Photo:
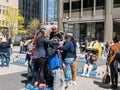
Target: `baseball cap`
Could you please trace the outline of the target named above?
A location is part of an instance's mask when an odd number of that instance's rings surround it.
[[[73,34],[72,33],[68,33],[65,35],[73,37]]]

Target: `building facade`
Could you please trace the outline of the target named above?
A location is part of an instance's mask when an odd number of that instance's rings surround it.
[[[25,19],[25,21],[24,26],[27,27],[27,26],[32,19],[36,18],[41,20],[42,22],[41,18],[42,20],[42,13],[41,15],[42,11],[42,5],[41,7],[42,3],[42,0],[19,0],[19,9],[21,10],[21,14]]]
[[[58,21],[58,0],[54,0],[54,21]]]
[[[78,42],[79,41],[83,42],[86,38],[90,40],[90,41],[95,38],[97,38],[101,41],[105,41],[110,42],[112,41],[112,37],[116,35],[120,35],[120,11],[119,13],[120,7],[120,0],[59,0],[59,21],[58,21],[60,26],[59,27],[60,30],[64,30],[66,32],[70,32],[74,33],[75,38]]]
[[[45,23],[52,22],[53,22],[53,23],[57,21],[58,9],[58,0],[44,0],[44,5],[45,3],[44,8],[44,13]]]

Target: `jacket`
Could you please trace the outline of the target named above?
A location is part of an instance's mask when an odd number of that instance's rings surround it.
[[[32,57],[35,58],[46,57],[47,56],[47,52],[48,44],[57,44],[58,45],[60,43],[53,41],[49,40],[43,37],[44,38],[40,38],[36,45],[36,47],[34,49]]]
[[[120,44],[118,43],[113,44],[111,47],[110,45],[109,53],[107,58],[106,65],[110,65],[114,60],[115,56],[118,51],[119,49],[120,51]]]
[[[63,50],[63,53],[65,53],[61,55],[64,55],[61,57],[68,58],[75,58],[76,56],[76,52],[75,54],[76,49],[75,46],[71,40],[70,41],[66,41],[64,45],[58,49]]]
[[[62,40],[62,35],[58,32],[51,32],[50,35],[50,39],[54,38],[56,35],[62,42],[63,38]]]
[[[1,42],[0,45],[0,52],[5,53],[9,53],[9,49],[7,48],[10,48],[10,43],[8,42]]]

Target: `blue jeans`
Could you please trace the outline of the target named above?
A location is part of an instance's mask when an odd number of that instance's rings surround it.
[[[72,62],[74,59],[75,58],[65,58],[65,66],[66,64],[65,73],[65,79],[66,81],[70,81],[71,79],[71,66],[70,66]]]
[[[6,59],[6,65],[9,66],[9,64],[10,58],[8,53],[0,53],[1,59],[1,65],[4,66],[4,59]]]

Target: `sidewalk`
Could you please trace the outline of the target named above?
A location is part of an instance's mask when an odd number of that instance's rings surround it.
[[[0,76],[5,75],[16,73],[20,72],[27,71],[27,67],[20,66],[16,65],[10,64],[9,67],[0,67]]]
[[[114,89],[110,89],[110,85],[104,84],[103,84],[101,79],[99,79],[95,78],[97,79],[93,78],[95,79],[91,78],[81,77],[77,77],[77,80],[76,81],[78,85],[76,86],[75,86],[71,84],[70,85],[66,90],[112,90]],[[120,79],[119,77],[119,82],[118,89],[116,90],[120,90]]]

